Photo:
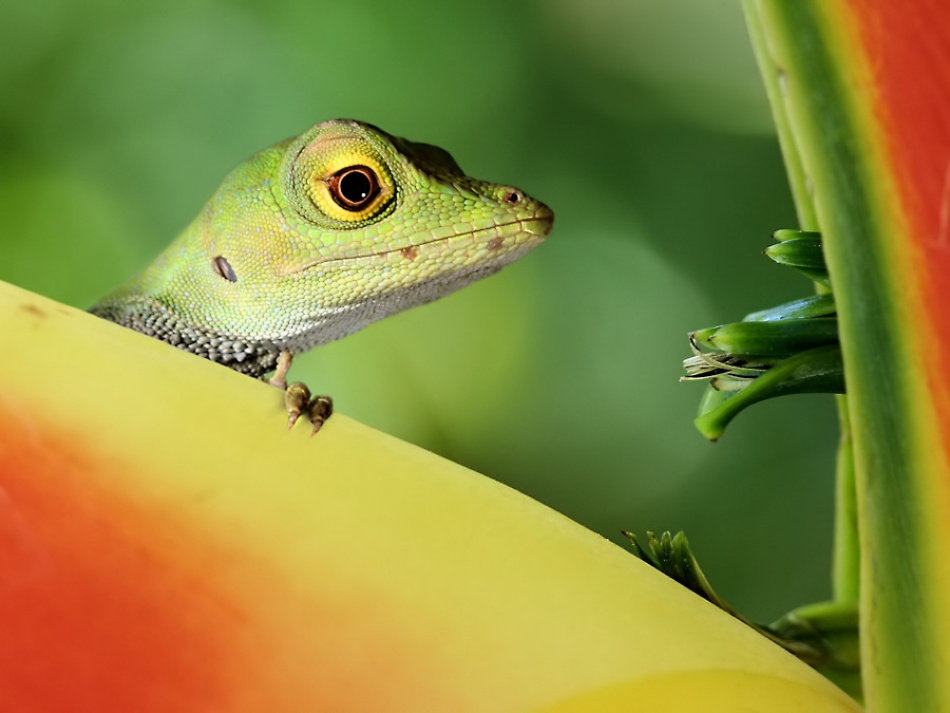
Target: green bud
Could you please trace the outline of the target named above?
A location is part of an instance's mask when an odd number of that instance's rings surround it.
[[[796,239],[821,239],[821,233],[819,232],[798,230],[794,229],[778,229],[772,235],[773,239],[780,242]]]
[[[822,318],[766,321],[744,321],[696,331],[689,336],[699,346],[735,355],[768,356],[789,356],[810,348],[838,341],[837,319],[829,317]]]
[[[829,285],[829,277],[822,249],[821,240],[816,238],[792,238],[766,248],[765,254],[779,264],[795,268],[811,279],[824,285]]]
[[[800,352],[780,362],[776,366],[749,382],[748,386],[721,401],[718,407],[712,410],[700,413],[693,423],[701,433],[710,440],[718,440],[731,420],[748,406],[767,399],[788,394],[807,393],[845,393],[844,373],[840,345],[835,343]]]
[[[836,305],[832,294],[823,294],[799,299],[771,308],[751,313],[745,317],[743,321],[757,321],[764,322],[791,319],[805,319],[831,316],[836,314]]]
[[[768,247],[765,251],[766,255],[779,264],[788,265],[793,267],[820,270],[827,269],[822,248],[822,244],[820,240],[809,238],[799,238],[782,242]]]

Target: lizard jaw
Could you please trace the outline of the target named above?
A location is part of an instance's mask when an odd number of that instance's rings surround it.
[[[323,269],[350,266],[372,262],[399,255],[410,260],[416,259],[420,252],[427,252],[434,247],[463,241],[473,245],[487,245],[491,251],[500,251],[508,238],[515,238],[508,248],[514,250],[539,243],[549,234],[553,224],[553,213],[544,207],[528,218],[510,221],[485,228],[436,237],[429,240],[396,248],[364,253],[343,257],[312,260],[304,264],[286,268],[280,272],[284,276],[298,273],[317,268]]]

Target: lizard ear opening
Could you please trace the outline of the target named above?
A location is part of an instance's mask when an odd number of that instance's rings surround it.
[[[230,263],[222,256],[217,256],[212,259],[212,268],[217,275],[231,282],[237,282],[237,277]]]

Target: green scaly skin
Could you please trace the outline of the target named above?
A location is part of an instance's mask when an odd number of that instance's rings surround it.
[[[431,301],[493,273],[539,245],[552,229],[553,211],[513,187],[484,182],[464,175],[450,155],[437,147],[393,137],[368,124],[346,119],[320,123],[305,133],[260,152],[232,171],[189,227],[142,274],[96,304],[90,312],[257,378],[277,368],[273,383],[285,386],[284,377],[293,355],[344,336],[388,315]]]

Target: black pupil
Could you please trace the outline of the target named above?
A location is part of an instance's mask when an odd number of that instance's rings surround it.
[[[372,190],[372,184],[368,176],[364,172],[354,170],[345,174],[340,178],[338,187],[340,195],[348,202],[352,204],[359,204],[365,201],[369,197]]]

